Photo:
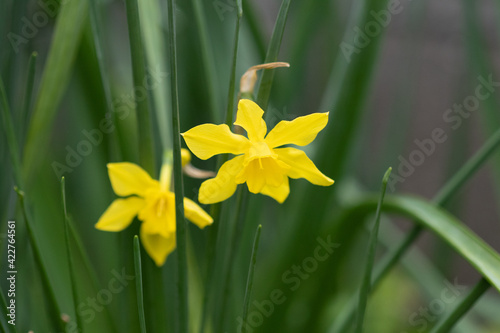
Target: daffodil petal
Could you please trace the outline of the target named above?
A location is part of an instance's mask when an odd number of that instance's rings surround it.
[[[325,127],[328,121],[329,112],[325,113],[315,113],[305,116],[299,117],[291,121],[281,121],[271,130],[265,139],[270,148],[275,148],[287,144],[292,144],[300,146],[304,146],[312,142],[320,131]]]
[[[212,217],[193,201],[187,198],[184,198],[184,205],[185,217],[200,228],[204,228],[204,227],[213,223]]]
[[[232,133],[227,125],[204,124],[195,127],[182,134],[191,152],[201,159],[205,160],[215,155],[225,153],[229,153],[237,155],[242,154],[247,150],[250,144],[246,137]]]
[[[219,170],[216,177],[203,182],[200,187],[198,201],[203,204],[210,204],[226,200],[228,198],[233,195],[237,187],[235,180],[236,175],[239,174],[243,166],[244,157],[242,154],[241,156],[237,156],[223,164]]]
[[[176,236],[175,232],[170,233],[167,237],[160,234],[152,234],[147,232],[142,224],[140,234],[141,241],[145,250],[155,263],[159,267],[163,265],[167,257],[176,247]]]
[[[280,203],[284,202],[288,196],[290,191],[288,177],[284,176],[284,180],[280,186],[275,187],[268,185],[264,186],[261,192],[259,192],[263,194],[269,196],[273,198]]]
[[[119,163],[108,163],[107,165],[109,177],[114,191],[118,196],[126,196],[134,194],[141,196],[144,196],[147,191],[152,188],[158,187],[158,181],[152,179],[146,171],[137,165],[129,162],[123,162]]]
[[[256,103],[250,100],[246,99],[241,99],[238,104],[238,109],[235,123],[233,124],[243,127],[247,131],[248,137],[251,141],[258,142],[263,141],[265,136],[267,132],[267,127],[265,122],[262,117],[264,112]]]
[[[115,199],[102,215],[95,226],[99,230],[116,232],[124,229],[130,225],[133,219],[144,206],[146,202],[142,199],[137,197],[132,197],[125,199]]]
[[[304,152],[298,149],[294,148],[279,148],[273,150],[277,154],[279,159],[291,167],[287,172],[287,175],[292,178],[304,178],[315,185],[326,186],[332,185],[334,181],[320,172],[311,160],[307,156]]]

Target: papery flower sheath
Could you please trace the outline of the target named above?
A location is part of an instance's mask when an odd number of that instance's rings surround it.
[[[114,191],[118,196],[127,197],[115,199],[103,214],[95,226],[98,230],[109,231],[121,231],[131,224],[135,216],[142,221],[140,232],[141,241],[148,255],[153,259],[157,266],[162,266],[167,257],[176,248],[176,227],[175,194],[170,190],[172,170],[171,162],[164,164],[162,168],[159,181],[152,179],[148,173],[136,164],[125,162],[107,164],[109,177]],[[184,207],[185,217],[193,223],[202,228],[213,223],[213,219],[200,207],[190,199],[184,197]],[[183,164],[185,164],[185,154],[183,154]]]
[[[232,196],[236,189],[238,184],[246,183],[250,192],[267,195],[282,203],[289,196],[289,178],[304,178],[315,185],[328,186],[333,184],[333,180],[321,173],[303,151],[292,147],[278,148],[288,144],[300,146],[308,145],[326,125],[328,121],[328,113],[315,113],[297,118],[291,121],[281,121],[268,134],[266,124],[262,117],[264,112],[254,101],[243,99],[239,101],[235,125],[240,126],[246,130],[248,138],[242,135],[232,133],[228,125],[203,124],[195,127],[182,134],[188,147],[194,155],[204,160],[218,154],[229,153],[237,156],[224,163],[218,171],[216,177],[205,181],[200,188],[198,201],[205,204],[216,203],[227,199]]]

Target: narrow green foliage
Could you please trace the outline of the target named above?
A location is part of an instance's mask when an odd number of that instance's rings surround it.
[[[188,288],[187,283],[188,279],[187,264],[187,248],[186,243],[187,239],[186,232],[186,221],[184,215],[184,206],[183,201],[184,195],[181,158],[180,125],[178,96],[177,65],[175,11],[175,0],[168,0],[168,18],[169,42],[170,50],[169,55],[170,61],[171,83],[172,113],[173,134],[174,182],[174,186],[176,210],[176,231],[177,253],[177,314],[179,324],[177,325],[179,332],[188,332]]]
[[[445,205],[454,194],[462,187],[464,183],[472,177],[477,171],[492,155],[500,145],[500,129],[498,129],[476,153],[476,154],[467,161],[441,189],[435,196],[434,201],[435,202],[440,205]]]
[[[9,149],[12,166],[14,177],[15,182],[20,186],[22,186],[21,166],[19,154],[19,147],[18,142],[16,138],[12,117],[7,98],[3,81],[0,76],[0,104],[2,120],[6,137],[6,139]]]
[[[250,264],[249,265],[245,295],[243,307],[243,311],[242,316],[244,324],[247,322],[248,312],[252,290],[255,271],[255,267],[257,256],[259,242],[261,233],[262,225],[259,225],[256,232],[253,245]],[[244,333],[243,324],[241,327],[240,333]]]
[[[66,178],[62,177],[61,182],[61,189],[63,212],[63,218],[65,239],[66,251],[68,263],[68,267],[70,276],[70,284],[72,291],[72,295],[74,307],[74,311],[77,327],[80,332],[84,332],[80,311],[78,311],[79,298],[78,297],[78,279],[76,278],[76,274],[71,247],[70,237],[68,223],[68,219],[66,201],[65,183],[65,179]]]
[[[72,67],[80,41],[88,9],[88,4],[86,0],[64,1],[59,13],[48,57],[44,68],[28,130],[24,149],[23,168],[23,175],[26,179],[26,185],[29,186],[31,180],[37,173],[36,167],[44,157],[51,135],[53,123],[57,114],[58,107],[65,92],[69,81]]]
[[[142,276],[141,254],[139,239],[136,234],[133,241],[134,257],[135,277],[137,298],[137,302],[139,319],[140,323],[141,333],[146,333],[146,325],[144,309],[143,283]]]
[[[131,56],[132,61],[133,81],[135,87],[141,87],[147,76],[146,67],[146,59],[144,55],[144,44],[142,39],[140,15],[137,0],[126,0],[127,17]],[[155,161],[153,153],[153,142],[149,100],[149,92],[140,98],[135,95],[137,117],[140,165],[153,176],[156,174],[155,169]]]
[[[204,15],[203,0],[192,0],[195,17],[195,22],[198,32],[202,59],[205,79],[205,85],[208,90],[208,102],[212,117],[211,118],[218,123],[220,120],[220,109],[218,100],[218,96],[216,88],[216,83],[218,82],[216,73],[216,69],[213,50],[211,46],[212,44],[209,38],[208,31],[208,26]]]
[[[450,332],[453,327],[473,306],[480,297],[488,290],[491,285],[485,278],[482,278],[462,300],[456,304],[454,308],[442,318],[430,332],[431,333],[443,333]]]
[[[210,213],[214,220],[214,224],[209,231],[206,259],[207,257],[207,277],[205,286],[205,290],[203,298],[203,306],[200,327],[200,333],[204,333],[206,323],[210,310],[210,304],[212,292],[216,255],[216,243],[219,233],[220,216],[222,203],[212,204]],[[228,94],[227,106],[225,114],[225,125],[232,126],[234,115],[234,107],[236,74],[237,58],[239,46],[239,41],[240,27],[242,15],[241,1],[237,1],[237,13],[234,39],[233,44],[233,52],[230,72]],[[228,159],[228,154],[222,154],[217,157],[216,170],[218,170]]]
[[[275,25],[264,63],[274,62],[277,61],[283,37],[288,16],[288,12],[291,0],[283,0]],[[274,69],[267,69],[263,71],[256,100],[257,104],[264,110],[266,110],[268,105],[271,90],[274,77]]]
[[[22,111],[20,114],[19,125],[20,138],[19,139],[21,142],[24,141],[24,133],[26,132],[28,124],[27,121],[29,118],[31,107],[31,103],[33,96],[33,89],[34,83],[37,58],[38,55],[37,52],[33,52],[30,57],[28,65],[28,73],[26,81],[26,86],[23,104]]]
[[[392,168],[389,168],[386,172],[383,178],[376,213],[374,226],[370,236],[369,246],[367,256],[365,267],[364,276],[359,294],[358,309],[356,320],[356,325],[355,332],[360,333],[363,331],[363,324],[367,301],[371,288],[371,282],[372,270],[374,262],[378,240],[378,233],[380,222],[380,217],[387,184]]]
[[[30,218],[26,209],[25,202],[25,193],[15,186],[15,191],[16,191],[26,225],[27,232],[37,267],[40,271],[40,275],[42,282],[42,284],[48,296],[49,307],[48,311],[52,319],[54,327],[61,331],[65,331],[65,325],[61,319],[60,315],[62,313],[56,297],[55,288],[51,285],[49,275],[40,250],[40,246],[36,238],[36,234]]]

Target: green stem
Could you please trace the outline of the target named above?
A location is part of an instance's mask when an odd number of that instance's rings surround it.
[[[214,225],[210,228],[209,237],[207,248],[207,276],[204,294],[201,323],[200,324],[200,333],[205,333],[205,326],[210,309],[210,304],[213,286],[212,287],[216,257],[216,243],[219,233],[220,215],[222,203],[218,203],[211,205],[210,213],[214,220]],[[232,61],[229,81],[228,98],[225,121],[228,126],[232,126],[234,114],[235,84],[236,80],[236,71],[237,57],[239,45],[239,33],[241,20],[242,16],[241,1],[237,1],[238,6],[234,40]],[[218,156],[217,160],[216,171],[228,160],[228,154],[223,154]]]
[[[208,102],[213,119],[218,122],[219,118],[219,105],[217,98],[216,83],[217,81],[215,69],[216,68],[213,56],[213,51],[211,47],[212,44],[207,33],[208,27],[204,15],[203,3],[202,0],[192,0],[195,17],[195,22],[197,27],[200,40],[200,46],[206,83],[204,84],[208,89]]]
[[[28,74],[26,82],[26,87],[22,111],[20,116],[21,116],[19,127],[20,127],[20,138],[21,142],[24,141],[24,135],[27,131],[29,115],[30,111],[33,94],[33,90],[35,73],[36,68],[37,52],[33,52],[30,57],[28,65]]]
[[[180,125],[179,114],[177,72],[176,38],[175,13],[175,0],[168,0],[168,20],[170,61],[171,83],[172,113],[173,135],[174,181],[175,200],[176,208],[176,231],[177,253],[177,277],[178,317],[179,323],[178,328],[180,332],[184,333],[188,332],[188,288],[187,283],[188,279],[187,274],[186,223],[184,215],[184,209],[183,200],[184,196],[183,189],[183,184],[181,158]]]
[[[144,81],[147,76],[146,67],[140,22],[139,11],[137,0],[126,0],[126,9],[131,53],[134,88],[142,87]],[[149,94],[146,92],[144,96],[135,96],[135,100],[137,105],[137,116],[139,143],[139,153],[141,166],[152,175],[155,175],[155,162],[153,152],[152,130],[149,106]]]
[[[244,299],[244,303],[242,315],[243,323],[247,323],[248,312],[253,284],[255,268],[257,254],[260,237],[262,225],[258,225],[256,233],[254,240],[249,268],[248,272],[247,281]],[[241,328],[240,333],[243,333],[243,329],[244,325],[242,325]]]
[[[463,299],[429,332],[432,333],[443,333],[450,332],[452,328],[469,310],[475,303],[491,286],[489,282],[483,277],[473,288],[464,299]]]
[[[364,317],[366,309],[367,301],[371,288],[371,280],[372,270],[375,258],[376,249],[378,241],[378,232],[380,224],[380,220],[381,210],[386,190],[388,179],[393,168],[389,168],[386,172],[383,178],[379,199],[376,212],[375,223],[371,234],[365,269],[364,276],[360,290],[359,295],[358,310],[356,320],[356,324],[355,333],[362,333]]]
[[[140,323],[141,333],[146,333],[146,326],[144,308],[143,286],[142,273],[141,256],[139,240],[137,235],[135,235],[133,240],[134,258],[135,275],[136,279],[136,284],[137,302],[139,319]]]
[[[230,277],[232,272],[231,267],[231,263],[233,263],[238,251],[239,246],[244,225],[247,213],[249,191],[245,188],[239,188],[237,196],[237,203],[235,217],[236,217],[235,224],[231,238],[231,242],[229,246],[229,257],[227,261],[222,274],[223,280],[222,285],[224,289],[221,307],[217,306],[218,313],[216,327],[216,332],[225,332],[224,328],[227,305],[231,291]]]
[[[78,290],[77,292],[78,285],[75,273],[73,262],[73,258],[71,253],[69,237],[68,224],[68,220],[66,203],[65,184],[65,179],[66,178],[62,177],[61,182],[61,189],[63,208],[63,218],[65,238],[66,251],[70,276],[70,286],[72,291],[72,295],[74,308],[74,315],[75,313],[77,327],[79,332],[84,332],[82,321],[80,314],[78,310]]]
[[[33,226],[27,212],[24,199],[24,193],[19,188],[15,187],[21,207],[24,218],[26,224],[26,228],[33,253],[35,262],[39,269],[43,287],[48,295],[48,302],[50,305],[49,312],[54,323],[54,326],[57,327],[58,331],[65,332],[65,325],[61,319],[60,315],[62,313],[58,304],[54,289],[50,283],[50,281],[46,266],[43,261],[38,242],[35,237]]]
[[[265,63],[273,62],[277,61],[280,48],[285,29],[290,4],[291,0],[283,0],[274,28],[265,59]],[[271,90],[275,72],[274,69],[267,69],[263,71],[262,75],[256,100],[257,104],[264,110],[266,110],[268,105]]]
[[[16,138],[14,127],[10,110],[3,81],[0,76],[0,104],[2,119],[3,120],[6,139],[9,149],[13,172],[15,182],[20,186],[23,187],[21,176],[21,165],[20,161],[19,152],[20,152],[18,142]]]

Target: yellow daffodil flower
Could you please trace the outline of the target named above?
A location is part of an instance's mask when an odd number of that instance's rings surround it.
[[[316,113],[296,118],[292,121],[281,121],[266,136],[267,130],[266,124],[262,117],[264,112],[257,104],[250,100],[242,99],[239,103],[235,124],[246,130],[248,138],[242,135],[232,133],[227,125],[204,124],[197,126],[182,134],[190,150],[198,157],[204,160],[218,154],[229,153],[237,156],[223,164],[215,178],[207,180],[201,185],[199,193],[199,202],[206,204],[220,202],[232,196],[238,184],[246,183],[250,192],[259,193],[270,196],[280,203],[284,202],[289,193],[289,183],[288,178],[304,178],[315,185],[328,186],[333,184],[333,180],[321,173],[303,151],[290,147],[278,148],[284,145],[290,144],[304,146],[312,142],[328,122],[328,113]]]
[[[157,266],[162,266],[167,257],[176,248],[176,227],[175,194],[170,191],[172,168],[171,162],[164,164],[162,168],[159,181],[152,179],[148,173],[136,164],[125,162],[121,163],[107,163],[109,177],[114,191],[118,196],[127,197],[114,200],[100,218],[95,227],[100,230],[113,232],[120,231],[128,227],[136,215],[142,222],[140,232],[141,241],[148,255],[153,259]],[[184,197],[184,210],[186,218],[201,228],[213,223],[213,219],[206,212],[190,199]],[[182,158],[185,165],[185,151]]]

